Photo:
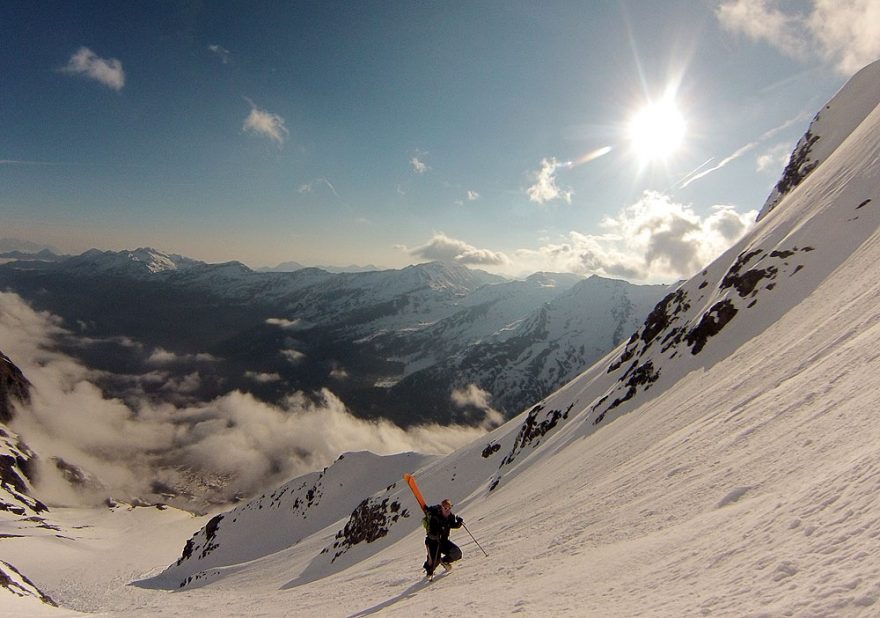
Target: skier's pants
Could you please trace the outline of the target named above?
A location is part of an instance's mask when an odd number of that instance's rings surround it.
[[[426,538],[425,543],[428,554],[428,562],[432,564],[436,556],[439,556],[439,562],[453,562],[462,558],[462,553],[459,547],[447,539],[434,539]]]

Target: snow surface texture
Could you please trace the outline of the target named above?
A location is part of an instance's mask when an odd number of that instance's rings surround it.
[[[150,530],[119,540],[131,512],[58,515],[68,522],[101,519],[85,531],[66,524],[66,539],[36,535],[1,540],[5,556],[62,606],[126,616],[227,615],[301,616],[524,615],[585,616],[872,616],[880,613],[880,466],[877,392],[880,370],[880,180],[880,99],[876,63],[839,94],[834,107],[869,110],[786,194],[745,239],[663,300],[629,341],[541,403],[471,445],[445,457],[427,461],[414,471],[430,503],[447,496],[489,555],[485,558],[463,530],[454,533],[466,556],[453,572],[428,585],[418,579],[424,552],[415,501],[391,465],[363,456],[363,466],[346,466],[347,455],[322,474],[342,485],[362,474],[376,481],[389,473],[386,489],[364,488],[352,512],[350,491],[320,500],[320,528],[303,518],[301,539],[289,521],[303,516],[290,492],[317,486],[317,476],[289,482],[281,509],[277,492],[214,518],[185,546],[191,550],[161,573],[156,569],[157,550],[139,561],[144,577],[133,576],[122,556],[141,546],[155,549],[181,533],[181,526],[159,527],[159,520],[175,514],[151,510]],[[92,571],[82,568],[100,547],[105,558]],[[270,509],[258,526],[243,513]],[[827,134],[813,126],[817,146]],[[260,550],[244,554],[248,539]]]

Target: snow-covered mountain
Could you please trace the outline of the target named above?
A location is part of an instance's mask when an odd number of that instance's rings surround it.
[[[110,548],[103,541],[129,522],[125,513],[114,513],[117,523],[102,520],[103,533],[64,528],[65,540],[39,532],[1,541],[11,561],[52,597],[79,609],[128,616],[166,614],[393,616],[429,614],[600,616],[874,616],[880,599],[880,518],[878,387],[880,383],[880,276],[880,62],[863,69],[833,102],[843,109],[869,109],[782,198],[745,238],[691,279],[669,292],[625,342],[562,388],[476,442],[445,456],[422,461],[348,454],[321,473],[305,476],[235,509],[210,518],[161,572],[153,561],[140,561],[140,574],[113,580],[79,572],[74,583],[64,570],[92,559],[95,546],[116,561],[131,553],[131,538]],[[399,474],[410,465],[430,502],[449,496],[468,527],[453,536],[466,555],[453,572],[428,585],[418,576],[424,553],[417,503]],[[812,126],[815,145],[840,130],[838,125],[822,129]],[[170,514],[153,513],[152,531]],[[44,556],[64,546],[48,567]]]
[[[16,238],[10,238],[0,238],[0,253],[17,252],[28,254],[34,254],[42,252],[48,252],[57,256],[61,255],[61,251],[51,246],[36,243]]]
[[[36,497],[33,486],[35,462],[35,454],[16,433],[10,430],[6,425],[14,416],[14,405],[28,403],[30,399],[30,384],[19,368],[4,354],[0,351],[0,511],[11,521],[26,522],[31,526],[43,526],[50,530],[53,526],[43,517],[49,508]],[[54,601],[40,590],[12,564],[0,559],[0,608],[4,596],[8,595],[54,606]]]
[[[315,268],[333,273],[347,273],[366,272],[384,270],[374,265],[370,264],[365,266],[353,265],[339,267],[335,266],[317,265],[313,267]],[[294,261],[287,261],[272,267],[262,267],[255,269],[260,272],[292,272],[309,267]]]
[[[532,284],[536,293],[561,280],[568,289],[549,298],[528,315],[505,314],[503,303],[497,301],[475,306],[426,330],[417,341],[423,346],[411,355],[419,369],[390,388],[390,397],[415,398],[418,394],[446,388],[450,384],[459,389],[472,384],[493,395],[492,403],[502,410],[517,410],[525,402],[535,402],[565,383],[616,346],[635,329],[667,290],[667,286],[639,286],[595,276],[585,280],[564,279],[556,275],[537,275],[524,282],[515,282],[520,286]],[[498,329],[488,335],[468,332],[469,318],[476,312],[483,322],[494,319]]]
[[[872,98],[871,91],[877,88],[877,69],[870,66],[855,74],[834,97],[816,115],[804,136],[799,140],[779,181],[765,203],[759,215],[758,220],[762,219],[780,202],[782,198],[793,190],[822,162],[828,159],[874,110],[876,102]]]
[[[47,249],[44,249],[36,252],[10,251],[0,253],[0,261],[4,262],[9,261],[20,261],[52,262],[64,259],[67,256],[60,256]]]
[[[89,276],[102,275],[108,275],[142,277],[165,272],[183,270],[196,266],[200,262],[177,255],[171,255],[149,248],[140,248],[135,250],[116,252],[93,249],[78,256],[71,257],[60,264],[60,271],[72,274],[78,273]]]
[[[38,307],[63,317],[66,323],[88,338],[121,340],[137,344],[82,358],[93,367],[111,372],[122,365],[144,374],[155,369],[153,349],[173,358],[212,358],[211,366],[176,363],[177,380],[198,371],[201,379],[194,395],[207,400],[234,389],[252,392],[264,400],[276,403],[294,391],[314,392],[329,386],[357,415],[387,417],[402,425],[428,421],[473,420],[451,401],[453,390],[479,379],[481,388],[491,390],[492,379],[481,378],[505,370],[499,363],[516,360],[491,348],[512,335],[523,341],[522,323],[534,323],[537,312],[583,278],[575,275],[539,273],[523,281],[510,281],[456,264],[435,262],[395,270],[336,274],[309,267],[289,273],[258,273],[237,262],[207,264],[146,248],[128,252],[93,251],[52,264],[16,263],[0,266],[0,281]],[[529,384],[527,393],[518,389],[519,379],[504,385],[505,391],[494,404],[504,413],[513,414],[520,408],[523,396],[536,401],[573,375],[572,368],[592,361],[616,343],[599,331],[618,328],[611,315],[594,315],[587,311],[577,315],[582,325],[563,332],[553,348],[565,349],[567,372]],[[565,334],[575,336],[583,326],[606,347],[599,351],[566,344]],[[628,300],[621,297],[619,308],[596,297],[594,309],[624,315],[629,311]],[[639,303],[627,331],[645,316],[653,303]],[[70,353],[81,356],[89,352],[88,347],[70,345]],[[251,375],[278,376],[271,382],[255,383]],[[530,344],[541,345],[539,330],[528,333]],[[662,291],[650,286],[644,288],[656,301]],[[105,379],[112,395],[126,396]],[[394,391],[388,389],[408,378],[408,382]],[[557,365],[556,352],[545,363]],[[461,363],[463,350],[468,350],[466,366]],[[431,382],[427,392],[417,384]],[[593,289],[600,296],[607,293],[600,287]]]

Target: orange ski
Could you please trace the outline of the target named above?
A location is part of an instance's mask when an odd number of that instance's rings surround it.
[[[423,496],[416,482],[415,477],[407,473],[402,476],[407,482],[421,508],[424,513],[427,509],[427,506]]]

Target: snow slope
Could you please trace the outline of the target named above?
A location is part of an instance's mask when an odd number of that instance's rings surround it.
[[[96,582],[85,575],[66,589],[71,607],[120,615],[410,616],[424,614],[599,616],[874,616],[880,600],[880,422],[876,414],[880,379],[880,276],[880,98],[873,80],[858,79],[840,93],[835,103],[845,109],[871,109],[740,243],[666,297],[628,341],[557,392],[477,442],[443,458],[426,461],[415,472],[430,502],[449,496],[489,556],[484,556],[463,530],[454,534],[466,557],[452,573],[427,586],[418,579],[424,551],[415,502],[404,483],[387,469],[371,477],[381,489],[364,486],[353,512],[339,496],[321,504],[321,523],[340,518],[319,530],[304,523],[302,540],[286,526],[299,511],[276,508],[259,527],[231,521],[229,513],[192,537],[189,553],[162,573],[129,586],[107,582],[108,594],[92,599]],[[58,564],[39,567],[49,548],[42,547],[12,562],[56,600]],[[348,455],[325,472],[344,484],[355,472],[342,470]],[[265,549],[245,555],[241,548],[249,536],[259,542]],[[224,553],[224,568],[213,568],[207,559]]]

